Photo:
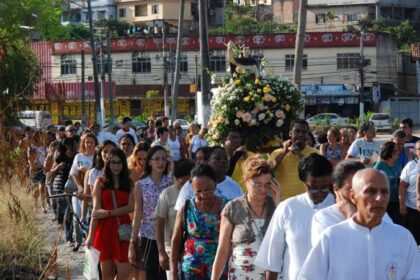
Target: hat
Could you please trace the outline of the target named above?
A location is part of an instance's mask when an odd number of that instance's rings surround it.
[[[72,125],[68,125],[67,127],[66,125],[65,131],[72,131],[76,132],[78,130]]]

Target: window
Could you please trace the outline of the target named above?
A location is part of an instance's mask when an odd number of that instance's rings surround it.
[[[315,17],[315,23],[318,24],[324,24],[325,22],[325,14],[316,14]]]
[[[151,71],[151,61],[150,57],[143,53],[133,53],[132,56],[132,72],[135,73],[150,73]]]
[[[353,69],[358,68],[359,64],[360,57],[359,53],[338,53],[337,56],[337,69]]]
[[[100,10],[102,11],[98,11],[98,15],[97,13],[98,16],[98,19],[104,19],[106,16],[106,11]]]
[[[125,17],[126,17],[126,9],[124,8],[120,9],[119,10],[119,17],[122,17],[120,18]]]
[[[158,14],[159,12],[159,5],[153,4],[151,7],[151,13],[154,14]]]
[[[285,55],[285,70],[288,71],[293,71],[294,66],[295,56],[294,54],[287,54],[289,55]],[[303,70],[307,70],[308,66],[307,54],[305,54],[303,55],[302,68]]]
[[[188,57],[186,55],[182,55],[181,57],[180,64],[180,72],[188,72]]]
[[[61,75],[65,75],[76,74],[76,69],[77,63],[73,56],[69,55],[62,55],[61,58]]]
[[[135,17],[146,16],[147,16],[147,5],[136,5],[135,8]]]
[[[226,70],[226,60],[225,56],[224,51],[218,50],[214,50],[210,57],[210,71],[215,72],[225,72]]]
[[[344,14],[343,17],[343,21],[346,22],[353,22],[358,21],[357,13],[352,13],[354,14]]]

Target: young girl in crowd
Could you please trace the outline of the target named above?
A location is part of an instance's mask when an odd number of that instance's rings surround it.
[[[146,279],[166,279],[166,275],[165,270],[160,267],[158,250],[155,235],[155,209],[161,192],[168,187],[172,185],[172,176],[168,174],[168,154],[165,148],[161,146],[154,146],[148,151],[146,162],[144,175],[140,181],[136,183],[134,193],[135,206],[133,228],[130,244],[129,259],[132,264],[136,264],[137,269],[141,270],[136,274],[141,275],[141,271],[145,271]]]
[[[134,204],[132,192],[133,184],[130,178],[125,155],[123,151],[114,147],[105,163],[104,176],[97,179],[95,183],[92,195],[93,201],[93,209],[90,230],[85,244],[88,248],[93,245],[94,248],[100,251],[100,261],[102,276],[102,280],[123,279],[129,279],[133,271],[132,267],[128,261],[128,254],[129,240],[120,240],[119,233],[119,225],[130,224],[131,220],[128,214],[134,210]]]
[[[130,176],[134,183],[138,181],[142,178],[144,174],[145,166],[147,155],[147,153],[150,148],[150,144],[147,142],[141,142],[137,143],[128,162],[128,167],[130,171]]]

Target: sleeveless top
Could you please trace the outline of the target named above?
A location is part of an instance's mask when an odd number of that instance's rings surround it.
[[[173,160],[176,161],[180,160],[181,159],[181,155],[180,151],[181,145],[177,136],[173,142],[168,136],[167,142],[172,152]]]
[[[140,187],[142,192],[143,208],[143,212],[142,221],[140,227],[139,236],[147,238],[155,241],[155,222],[156,216],[155,211],[158,201],[160,195],[163,190],[172,185],[172,176],[164,175],[161,179],[160,183],[157,187],[148,175],[146,178],[140,180]]]
[[[340,146],[337,146],[335,152],[332,149],[329,143],[327,143],[326,146],[326,158],[330,160],[340,160],[341,158],[341,148],[338,147]]]

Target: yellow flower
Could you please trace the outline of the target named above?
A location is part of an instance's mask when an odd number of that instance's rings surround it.
[[[277,102],[277,98],[276,97],[272,97],[271,101],[274,103]]]
[[[253,90],[252,92],[251,90],[249,93],[250,96],[253,96],[254,94]]]
[[[285,105],[285,110],[288,111],[291,109],[290,105],[288,104]]]
[[[255,79],[255,85],[258,85],[260,83],[259,79]]]
[[[261,93],[262,91],[259,87],[257,90],[257,93]]]
[[[240,85],[241,81],[238,79],[234,81],[235,85],[238,85],[236,86]]]
[[[248,102],[249,102],[250,98],[251,97],[247,96],[243,98],[243,101]]]
[[[263,92],[267,94],[268,93],[271,91],[270,87],[266,86],[263,88]]]

